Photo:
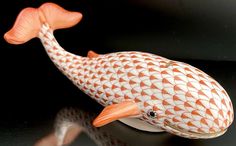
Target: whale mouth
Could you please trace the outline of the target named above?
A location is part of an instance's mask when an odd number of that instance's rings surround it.
[[[224,130],[212,133],[202,133],[198,132],[190,131],[183,129],[180,128],[174,125],[169,122],[165,122],[165,128],[166,128],[171,131],[172,131],[178,135],[180,135],[187,138],[198,139],[206,139],[213,138],[223,135],[227,130],[228,129],[224,129]]]

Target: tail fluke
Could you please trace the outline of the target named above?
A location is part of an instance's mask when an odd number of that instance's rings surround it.
[[[42,24],[45,23],[49,24],[50,28],[53,30],[67,28],[71,27],[75,25],[81,20],[82,16],[82,14],[78,12],[72,12],[68,11],[57,5],[52,3],[46,3],[37,8],[27,8],[23,9],[17,17],[15,23],[11,29],[6,33],[5,32],[4,38],[8,43],[15,44],[22,44],[26,42],[35,37],[37,37],[40,31]]]
[[[33,8],[26,8],[21,11],[16,20],[14,25],[13,25],[12,29],[5,33],[4,38],[8,43],[15,44],[22,44],[35,37],[38,35],[41,24],[39,17],[39,13],[38,13],[37,9]]]
[[[74,12],[68,11],[61,7],[53,3],[46,3],[41,6],[40,5],[39,11],[42,12],[43,15],[45,20],[40,20],[42,21],[46,21],[50,26],[53,30],[67,28],[71,27],[75,25],[81,20],[82,16],[82,14],[78,12]],[[41,19],[43,18],[42,16]]]

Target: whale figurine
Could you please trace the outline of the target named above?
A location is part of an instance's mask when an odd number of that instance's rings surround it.
[[[77,87],[99,103],[104,106],[103,111],[97,116],[93,122],[94,127],[100,127],[116,120],[118,120],[132,127],[145,131],[156,132],[165,131],[182,137],[196,139],[204,139],[217,137],[224,134],[233,121],[234,115],[233,106],[228,94],[218,82],[202,71],[188,64],[181,62],[172,60],[156,55],[148,53],[131,51],[129,52],[121,52],[105,54],[98,54],[89,50],[87,57],[79,56],[65,51],[58,43],[54,37],[53,30],[72,27],[81,20],[82,14],[78,12],[70,12],[53,3],[46,3],[37,8],[26,8],[21,11],[16,20],[14,25],[4,36],[5,40],[11,44],[22,44],[37,36],[41,41],[48,55],[58,69],[74,83]]]

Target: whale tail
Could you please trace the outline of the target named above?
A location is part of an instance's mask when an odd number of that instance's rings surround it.
[[[22,44],[30,40],[35,37],[37,37],[39,33],[43,23],[45,23],[49,24],[50,28],[53,30],[67,28],[71,27],[75,25],[81,20],[82,16],[82,14],[78,12],[74,12],[68,11],[57,5],[53,3],[46,3],[37,8],[26,8],[21,11],[17,17],[17,18],[14,25],[13,26],[8,32],[4,34],[4,38],[8,43],[13,44]]]

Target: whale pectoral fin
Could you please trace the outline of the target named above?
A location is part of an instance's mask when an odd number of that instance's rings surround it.
[[[125,101],[117,104],[113,104],[106,107],[103,110],[97,117],[93,122],[93,125],[96,127],[100,127],[107,124],[119,119],[124,118],[138,116],[141,114],[139,109],[137,105],[132,101]]]
[[[99,54],[95,53],[95,52],[90,50],[87,54],[87,57],[91,59],[91,58],[95,58],[99,56]]]

